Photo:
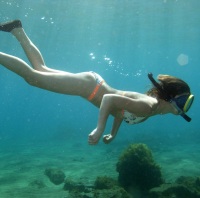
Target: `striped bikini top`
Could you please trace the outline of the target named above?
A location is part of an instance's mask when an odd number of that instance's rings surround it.
[[[144,117],[138,117],[134,115],[134,114],[129,112],[126,110],[122,110],[123,120],[127,123],[133,125],[131,124],[136,124],[141,122],[146,118]]]

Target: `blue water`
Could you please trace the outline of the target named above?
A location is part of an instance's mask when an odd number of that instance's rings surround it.
[[[142,0],[109,0],[84,0],[48,1],[43,0],[25,1],[0,0],[0,21],[2,22],[18,18],[22,20],[25,31],[41,51],[48,67],[73,72],[94,71],[103,76],[107,83],[118,89],[145,92],[150,88],[150,83],[147,77],[148,72],[153,72],[154,76],[161,74],[168,74],[182,78],[190,85],[192,92],[195,96],[195,101],[191,109],[188,113],[192,118],[192,123],[187,123],[179,116],[170,115],[156,116],[141,124],[133,126],[123,124],[114,143],[108,146],[100,142],[95,151],[107,148],[125,147],[130,143],[139,141],[151,145],[164,146],[178,145],[184,148],[188,145],[198,144],[200,139],[199,108],[198,102],[200,95],[199,91],[200,85],[199,80],[200,24],[199,20],[200,14],[199,10],[200,0],[154,0],[150,1]],[[19,77],[0,66],[0,82],[1,86],[0,95],[0,136],[1,152],[5,154],[8,145],[16,148],[34,142],[34,148],[38,142],[57,142],[80,143],[87,149],[87,135],[95,128],[99,110],[79,97],[61,95],[32,87]],[[14,55],[28,61],[22,49],[14,37],[7,33],[0,32],[0,51]],[[111,128],[112,118],[110,118],[106,128],[107,132]],[[190,152],[195,153],[196,149]]]

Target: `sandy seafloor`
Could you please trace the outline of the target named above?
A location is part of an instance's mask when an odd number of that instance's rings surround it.
[[[82,182],[87,185],[92,185],[97,176],[108,176],[117,179],[118,174],[115,169],[118,158],[122,150],[126,148],[128,142],[118,144],[113,142],[113,145],[104,145],[101,143],[96,146],[88,146],[85,142],[81,143],[77,141],[75,144],[66,140],[64,141],[34,142],[21,145],[7,141],[7,150],[3,144],[4,149],[0,149],[0,187],[0,194],[2,198],[23,198],[27,197],[32,198],[44,197],[61,198],[67,197],[68,192],[63,190],[63,184],[57,186],[51,183],[48,178],[44,174],[44,170],[49,167],[54,167],[59,168],[65,172],[67,178],[70,178],[76,181]],[[198,144],[181,143],[177,145],[173,142],[163,145],[148,145],[152,150],[155,161],[161,166],[162,170],[163,176],[167,182],[173,182],[178,177],[182,175],[189,176],[198,176],[200,163],[199,155],[200,149]],[[44,182],[47,187],[41,188],[37,188],[29,184],[37,179]]]

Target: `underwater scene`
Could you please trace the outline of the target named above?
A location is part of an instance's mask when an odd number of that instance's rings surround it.
[[[123,122],[114,140],[108,144],[104,144],[102,137],[96,145],[88,145],[88,135],[96,128],[99,115],[99,108],[81,97],[57,93],[32,86],[22,78],[3,66],[2,60],[0,67],[0,198],[130,198],[200,198],[200,125],[198,116],[200,92],[200,71],[199,67],[200,59],[200,0],[194,0],[56,0],[0,0],[0,23],[11,21],[16,19],[20,20],[27,35],[40,51],[48,68],[75,73],[93,71],[102,76],[106,83],[115,89],[134,92],[145,93],[151,88],[152,84],[148,77],[148,73],[152,73],[155,79],[160,73],[175,76],[187,82],[195,99],[187,114],[192,120],[188,123],[180,115],[164,114],[153,116],[144,122],[131,125]],[[31,66],[29,61],[20,44],[14,36],[9,32],[0,31],[0,60],[3,53],[18,57]],[[113,117],[109,115],[104,135],[111,132],[113,121]]]

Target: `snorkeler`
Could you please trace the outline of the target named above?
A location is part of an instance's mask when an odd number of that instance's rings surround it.
[[[88,140],[89,144],[94,145],[98,143],[105,129],[106,123],[110,114],[114,117],[113,125],[110,134],[104,135],[103,138],[104,143],[108,144],[116,137],[118,130],[123,120],[130,124],[135,124],[140,123],[155,115],[171,113],[175,115],[181,115],[185,120],[190,121],[191,119],[185,114],[191,106],[194,98],[187,83],[180,79],[169,75],[159,75],[158,77],[159,83],[154,79],[152,74],[147,75],[153,84],[153,87],[145,94],[134,92],[117,90],[109,86],[101,76],[94,72],[70,73],[68,72],[51,69],[47,67],[40,52],[27,36],[23,28],[20,19],[0,24],[0,31],[10,32],[14,35],[21,45],[29,60],[32,66],[31,67],[21,59],[17,57],[1,52],[0,53],[0,64],[25,79],[26,82],[33,86],[54,92],[63,94],[80,96],[90,102],[97,107],[100,108],[97,126],[89,135]]]

